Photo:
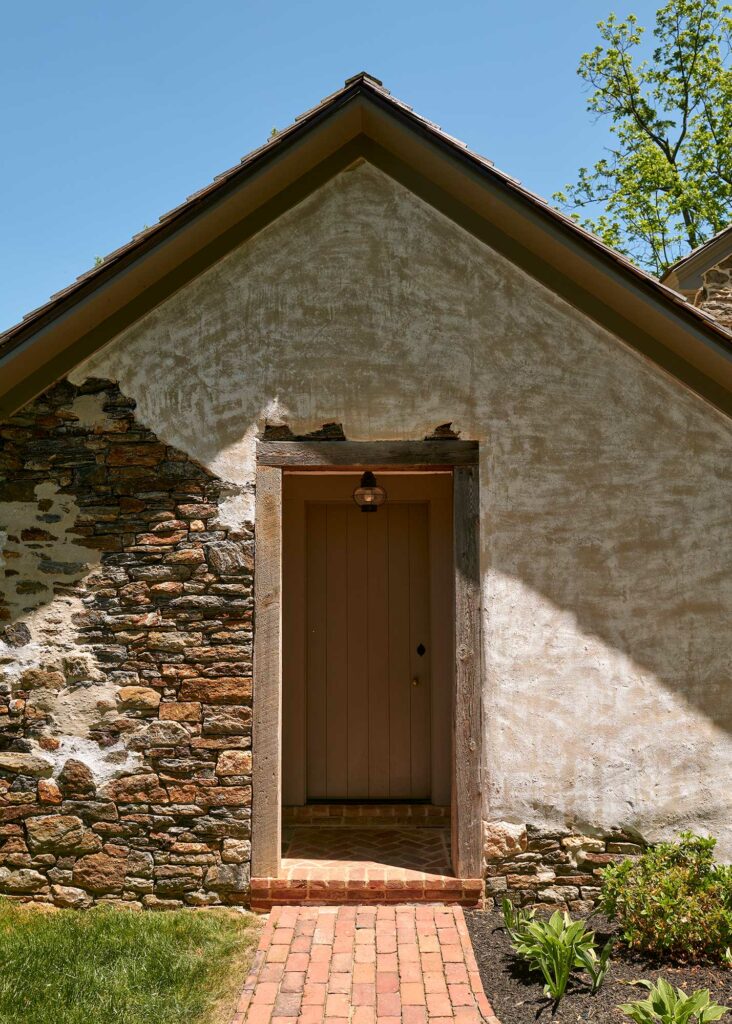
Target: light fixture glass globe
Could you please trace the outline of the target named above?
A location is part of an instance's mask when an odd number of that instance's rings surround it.
[[[362,476],[360,484],[353,492],[353,500],[360,507],[362,512],[376,512],[378,508],[386,501],[387,495],[385,490],[377,484],[374,474],[370,471],[366,471]]]

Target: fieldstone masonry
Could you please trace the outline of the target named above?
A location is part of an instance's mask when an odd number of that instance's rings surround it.
[[[732,330],[732,254],[703,274],[703,285],[695,299],[695,305],[712,315],[728,330]]]
[[[547,910],[566,909],[580,914],[590,912],[596,904],[600,894],[600,874],[606,865],[641,854],[643,847],[638,839],[619,831],[600,836],[588,836],[571,829],[547,829],[498,821],[484,823],[484,854],[487,901],[499,905],[505,897],[515,904],[544,906]]]
[[[110,381],[89,380],[79,387],[61,381],[0,428],[0,527],[5,571],[0,596],[0,894],[78,908],[109,901],[153,908],[247,902],[249,886],[251,799],[251,696],[253,535],[217,526],[217,511],[227,487],[180,451],[168,446],[134,420],[134,404]]]

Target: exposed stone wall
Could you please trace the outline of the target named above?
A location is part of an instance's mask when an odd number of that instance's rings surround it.
[[[695,299],[695,305],[716,318],[727,330],[732,330],[732,254],[703,274],[703,285]]]
[[[229,492],[225,484],[135,421],[134,404],[109,381],[89,380],[79,386],[60,382],[0,428],[0,525],[4,564],[0,600],[0,893],[65,906],[112,900],[151,907],[246,902],[249,887],[251,760],[252,532],[241,524],[236,531],[217,525],[218,508]]]
[[[499,905],[505,897],[515,904],[540,906],[549,909],[565,909],[579,914],[589,913],[596,905],[600,895],[602,870],[608,865],[640,854],[643,848],[638,839],[619,830],[601,836],[588,836],[571,829],[550,829],[534,826],[497,821],[484,823],[484,857],[487,903]]]

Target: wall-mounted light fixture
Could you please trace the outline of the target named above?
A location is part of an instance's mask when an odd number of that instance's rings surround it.
[[[386,491],[382,487],[378,486],[374,474],[370,471],[365,471],[362,476],[359,487],[356,488],[353,493],[353,500],[360,508],[362,512],[376,512],[379,506],[385,503],[387,496]]]

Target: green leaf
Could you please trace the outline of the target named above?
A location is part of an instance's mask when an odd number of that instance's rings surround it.
[[[703,1011],[699,1018],[699,1024],[706,1024],[720,1019],[729,1012],[729,1007],[712,1004]]]

